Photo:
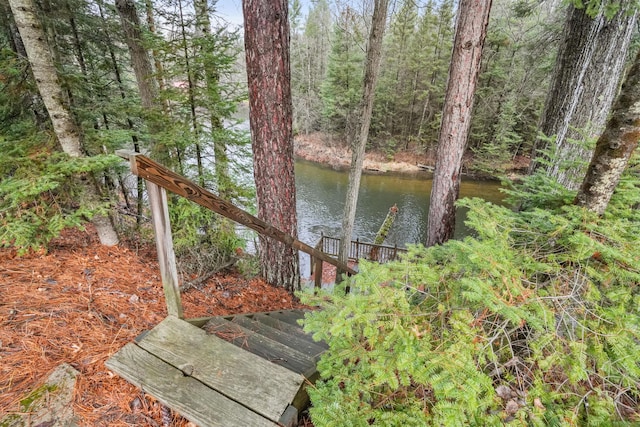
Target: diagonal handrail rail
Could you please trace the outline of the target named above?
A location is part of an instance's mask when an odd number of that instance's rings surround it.
[[[350,274],[357,274],[352,268],[325,253],[306,244],[259,218],[223,199],[142,154],[127,150],[117,150],[115,154],[129,161],[132,173],[142,178],[228,218],[263,235],[274,239],[286,245],[329,263]]]

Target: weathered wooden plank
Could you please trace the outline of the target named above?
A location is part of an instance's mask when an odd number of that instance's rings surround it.
[[[291,310],[287,310],[285,311],[280,311],[270,312],[269,315],[283,322],[299,327],[302,326],[297,322],[304,317],[304,312]]]
[[[299,375],[281,366],[269,362],[213,335],[207,335],[205,331],[192,325],[185,321],[170,316],[149,332],[137,345],[224,395],[250,408],[269,419],[276,422],[301,389],[304,379]]]
[[[262,220],[256,217],[170,170],[160,164],[141,154],[126,150],[117,150],[116,154],[130,161],[131,169],[133,173],[145,179],[171,191],[249,228],[265,236],[272,238],[289,246],[323,260],[351,274],[357,274],[354,270],[330,256],[302,242]]]
[[[181,318],[183,317],[183,310],[180,297],[179,282],[170,224],[166,192],[163,188],[151,182],[147,182],[147,190],[150,204],[158,258],[168,314]]]
[[[105,363],[107,367],[130,382],[156,398],[165,405],[176,411],[199,426],[222,427],[245,427],[249,426],[264,427],[275,427],[274,423],[210,388],[160,359],[134,344],[129,343],[114,355]]]
[[[279,330],[281,330],[289,334],[293,334],[323,349],[323,350],[328,349],[328,345],[323,341],[318,341],[314,340],[311,334],[306,334],[300,325],[295,326],[285,322],[283,322],[272,316],[268,313],[260,313],[252,315],[252,318],[260,322]]]
[[[305,354],[273,340],[221,318],[213,318],[205,325],[204,329],[211,333],[216,334],[227,339],[245,350],[261,357],[289,370],[302,375],[307,378],[313,375],[316,371],[315,359]]]
[[[309,341],[299,337],[297,334],[290,334],[267,325],[256,320],[254,320],[242,315],[233,316],[232,322],[236,323],[243,327],[296,350],[303,353],[317,361],[319,357],[325,350],[324,348],[320,347]]]

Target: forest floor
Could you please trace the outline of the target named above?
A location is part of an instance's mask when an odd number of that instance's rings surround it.
[[[365,173],[385,173],[417,175],[422,174],[427,170],[432,170],[435,165],[435,151],[426,152],[421,149],[398,150],[395,154],[388,154],[380,150],[371,150],[366,152],[363,168]],[[326,134],[320,133],[314,133],[307,135],[297,135],[294,140],[294,153],[297,158],[321,164],[337,170],[348,170],[351,162],[351,151],[344,141],[336,139]],[[516,179],[522,176],[528,168],[530,160],[527,156],[516,155],[509,164],[501,165],[509,178]],[[478,172],[474,172],[474,158],[469,154],[464,155],[462,168],[463,174],[477,178],[493,178]]]
[[[95,230],[89,225],[85,231],[66,230],[52,242],[48,253],[33,253],[20,257],[12,250],[0,250],[0,420],[5,414],[19,413],[21,400],[32,390],[36,390],[56,367],[66,362],[78,371],[72,405],[80,426],[190,426],[186,420],[174,414],[170,423],[163,422],[160,403],[106,369],[104,361],[146,329],[151,329],[167,315],[154,243],[125,242],[115,247],[105,247],[99,244]],[[272,287],[258,279],[247,279],[231,271],[211,277],[204,285],[182,292],[186,318],[256,312],[303,307],[284,290]]]

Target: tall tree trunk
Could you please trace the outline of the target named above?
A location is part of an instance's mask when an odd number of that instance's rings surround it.
[[[249,92],[250,122],[256,190],[259,217],[293,236],[297,236],[296,199],[293,156],[292,107],[290,78],[288,5],[286,0],[243,0],[243,9],[245,28],[245,42],[246,64]],[[299,288],[300,275],[298,253],[292,248],[260,235],[260,258],[262,275],[268,283],[286,288],[291,291]]]
[[[83,157],[81,135],[68,106],[65,102],[66,98],[61,86],[50,49],[46,42],[46,38],[42,25],[37,18],[36,9],[33,0],[10,0],[10,5],[28,57],[37,86],[49,115],[56,136],[64,152],[73,157]],[[101,243],[105,245],[118,245],[118,236],[109,217],[102,215],[95,215],[92,220],[97,230]],[[98,191],[88,179],[84,185],[90,204],[98,203],[99,198]]]
[[[199,185],[205,187],[204,171],[201,148],[199,136],[200,136],[200,131],[196,113],[195,94],[195,77],[190,59],[189,49],[183,13],[182,0],[178,0],[178,5],[182,43],[186,70],[187,80],[188,97],[192,127],[193,133],[195,137],[195,146],[198,177]]]
[[[111,62],[121,98],[121,99],[125,100],[127,96],[125,87],[122,78],[122,74],[113,48],[113,44],[109,32],[105,30],[104,34],[108,49]],[[136,188],[136,224],[138,228],[141,224],[143,212],[143,178],[137,175],[136,179],[137,183]],[[140,146],[138,137],[135,132],[135,128],[131,118],[127,116],[127,127],[132,132],[131,137],[135,153],[136,152],[140,152]],[[99,14],[103,23],[103,27],[107,28],[105,16],[101,5],[98,1],[98,6]],[[126,194],[126,190],[124,186],[120,185],[124,194]]]
[[[461,178],[462,157],[464,153],[470,128],[474,96],[482,55],[492,0],[460,0],[456,32],[444,106],[436,157],[435,171],[430,199],[430,207],[428,217],[428,229],[427,246],[443,243],[452,237],[455,229],[455,202],[458,198]]]
[[[640,136],[640,53],[639,51],[612,110],[611,116],[604,131],[598,140],[588,169],[576,198],[575,203],[601,215],[604,213],[622,174],[633,152],[637,147]]]
[[[215,106],[220,96],[220,77],[218,69],[212,66],[205,66],[204,72],[207,89],[207,93],[210,98],[208,102],[210,106],[209,111],[209,116],[215,161],[215,172],[219,197],[227,199],[231,194],[231,180],[229,176],[229,162],[226,143],[219,133],[223,128],[222,119],[217,112]],[[208,0],[194,0],[194,6],[196,13],[196,37],[206,38],[211,36],[211,24],[209,14],[209,9]]]
[[[161,61],[159,57],[159,52],[155,49],[151,49],[151,55],[155,69],[155,79],[160,92],[164,92],[165,88],[164,73],[164,69]],[[155,35],[156,33],[156,26],[155,22],[153,4],[152,0],[145,0],[145,10],[149,32]],[[162,109],[165,114],[169,114],[170,111],[168,101],[165,97],[162,97]]]
[[[586,11],[572,6],[568,9],[564,32],[564,38],[559,50],[552,81],[541,120],[540,129],[543,134],[549,137],[555,136],[555,155],[547,169],[548,174],[568,189],[577,189],[584,174],[584,164],[591,158],[592,150],[572,142],[599,136],[605,126],[608,114],[618,89],[637,15],[635,11],[629,12],[630,0],[626,0],[621,3],[620,11],[611,19],[605,18],[603,9],[593,18],[587,15]],[[547,147],[547,140],[540,139],[536,142],[531,172],[542,165],[535,159],[541,155],[535,152]]]
[[[356,210],[366,145],[368,139],[372,113],[376,82],[378,78],[383,38],[385,30],[388,5],[388,0],[375,0],[371,28],[368,45],[364,79],[364,88],[362,102],[362,112],[357,143],[353,145],[351,164],[349,174],[349,179],[342,222],[342,232],[338,258],[342,263],[346,264],[348,260],[348,253],[354,227]],[[336,280],[340,281],[343,271],[338,271]]]
[[[158,93],[158,89],[153,78],[153,70],[149,56],[147,51],[143,44],[141,27],[135,4],[132,0],[115,0],[116,8],[121,19],[123,30],[125,34],[125,39],[130,53],[132,65],[138,86],[143,107],[148,110],[152,110],[157,107]]]

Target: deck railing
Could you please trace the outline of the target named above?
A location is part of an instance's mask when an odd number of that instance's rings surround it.
[[[398,259],[398,254],[408,252],[404,249],[396,246],[377,245],[370,243],[360,242],[359,239],[350,242],[348,256],[349,261],[356,261],[363,259],[384,263]],[[341,239],[322,235],[315,247],[318,250],[331,256],[338,257]],[[322,281],[322,262],[318,262],[312,256],[311,265],[311,270],[314,275],[315,286],[320,288]]]
[[[366,259],[383,263],[398,259],[398,254],[406,252],[407,250],[396,246],[376,245],[371,243],[361,242],[358,239],[350,242],[348,257],[349,260],[356,261],[359,259]],[[320,250],[331,256],[338,256],[341,239],[322,235],[316,249]]]

